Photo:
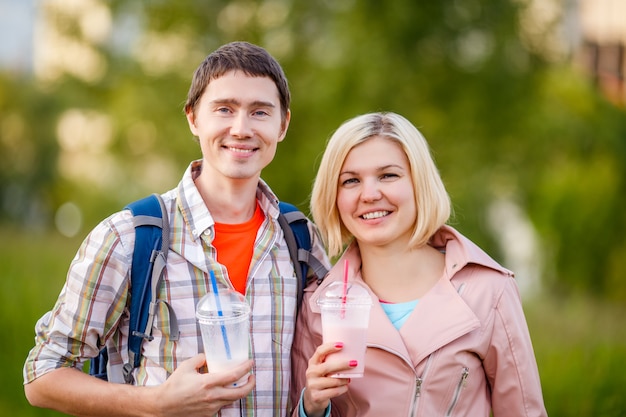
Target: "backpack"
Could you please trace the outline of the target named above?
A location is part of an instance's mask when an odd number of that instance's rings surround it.
[[[125,382],[130,384],[134,382],[132,374],[133,369],[139,366],[141,354],[141,345],[144,339],[152,340],[151,329],[158,302],[157,291],[165,270],[169,240],[169,220],[164,203],[159,194],[153,194],[128,205],[124,208],[132,211],[136,236],[131,271],[130,315],[128,348],[129,352],[129,362],[123,365],[123,375]],[[320,283],[328,271],[324,264],[311,253],[311,239],[305,215],[293,205],[279,201],[280,214],[278,220],[283,231],[298,282],[297,300],[298,312],[302,301],[303,291],[306,286],[309,267],[314,275]],[[90,360],[89,374],[104,380],[108,380],[107,373],[108,354],[105,346],[96,357]],[[172,318],[170,322],[172,339],[176,341],[178,336],[177,321],[171,309]]]

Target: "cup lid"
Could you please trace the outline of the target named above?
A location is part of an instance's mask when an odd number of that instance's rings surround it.
[[[346,303],[361,305],[371,305],[372,302],[370,294],[364,286],[358,282],[348,281],[346,288]],[[344,283],[338,281],[332,283],[325,288],[324,291],[318,300],[318,304],[323,305],[342,303],[343,302],[344,288]]]
[[[217,294],[211,292],[204,295],[198,302],[196,309],[196,316],[198,319],[211,318],[218,316],[228,317],[245,315],[251,311],[248,303],[244,296],[238,292],[225,288],[220,288]]]

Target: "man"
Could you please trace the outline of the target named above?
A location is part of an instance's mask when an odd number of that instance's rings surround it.
[[[40,319],[36,326],[36,344],[29,354],[24,367],[25,394],[32,405],[55,409],[71,415],[109,416],[186,416],[233,415],[278,416],[287,414],[290,374],[290,353],[295,323],[297,288],[295,274],[277,217],[279,212],[276,197],[260,177],[261,172],[273,159],[278,143],[284,139],[290,120],[290,93],[282,68],[263,48],[243,42],[235,42],[223,46],[208,56],[195,72],[184,109],[191,132],[198,137],[203,159],[191,163],[177,187],[162,195],[169,214],[171,229],[166,275],[158,297],[162,302],[152,328],[153,340],[144,342],[141,366],[133,371],[135,385],[102,381],[81,371],[84,361],[97,355],[100,347],[106,344],[109,355],[109,381],[122,382],[121,366],[128,361],[128,284],[135,235],[130,211],[124,210],[104,220],[87,236],[70,267],[65,285],[54,308]],[[210,290],[209,273],[212,269],[220,283],[242,292],[251,304],[251,360],[226,373],[201,372],[205,362],[201,338],[195,317],[195,307],[199,298]],[[313,238],[313,254],[329,264],[313,225],[309,224]],[[225,387],[249,373],[248,383],[236,388]],[[180,337],[170,334],[169,323],[176,318]]]

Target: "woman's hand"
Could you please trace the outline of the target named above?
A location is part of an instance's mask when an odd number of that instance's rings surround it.
[[[326,361],[329,355],[340,351],[343,347],[343,343],[324,343],[317,348],[313,355],[309,360],[306,375],[306,387],[303,397],[303,405],[307,416],[312,417],[323,416],[326,408],[328,407],[330,399],[345,393],[348,391],[349,378],[338,378],[329,376],[336,373],[349,370],[357,365],[356,360],[332,360]]]

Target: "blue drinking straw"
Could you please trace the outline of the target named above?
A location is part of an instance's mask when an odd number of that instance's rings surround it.
[[[210,274],[212,289],[214,294],[219,317],[223,317],[223,313],[219,294],[215,274],[211,269]],[[221,330],[223,338],[227,359],[231,361],[231,353],[226,330],[223,320],[221,323]]]

